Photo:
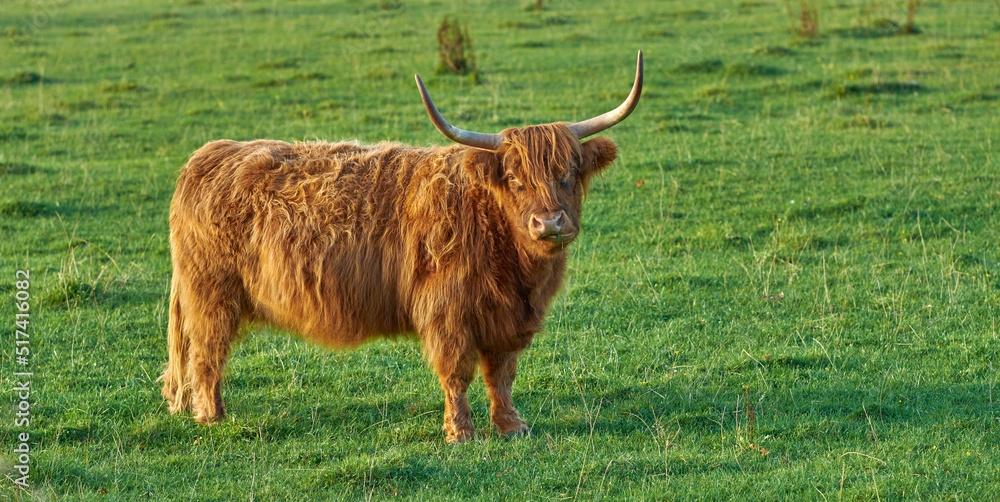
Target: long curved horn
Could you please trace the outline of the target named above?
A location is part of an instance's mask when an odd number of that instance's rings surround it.
[[[572,124],[568,127],[580,139],[596,134],[613,126],[625,119],[635,108],[639,100],[642,89],[643,77],[643,57],[641,49],[638,53],[636,75],[633,87],[629,95],[623,103],[615,109],[611,111],[590,119]]]
[[[463,130],[455,127],[448,123],[438,111],[432,101],[419,76],[415,74],[415,79],[419,89],[424,105],[432,121],[437,129],[446,137],[460,144],[487,150],[496,150],[502,144],[503,140],[501,136],[497,134],[482,133]]]

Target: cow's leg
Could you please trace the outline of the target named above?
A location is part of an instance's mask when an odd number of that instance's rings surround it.
[[[225,411],[221,393],[221,381],[224,367],[231,345],[236,337],[240,319],[239,296],[236,288],[219,288],[198,298],[197,304],[185,306],[185,323],[189,339],[187,371],[187,380],[192,385],[193,395],[192,410],[197,421],[206,425],[214,423],[224,417]]]
[[[474,376],[476,363],[475,351],[467,349],[462,343],[444,342],[433,343],[433,347],[427,347],[431,361],[439,377],[440,383],[445,395],[444,425],[443,430],[446,436],[446,440],[450,445],[467,441],[474,437],[474,428],[472,423],[470,409],[467,398],[467,390]]]
[[[527,425],[520,417],[513,405],[512,396],[512,385],[516,376],[517,352],[498,353],[482,352],[481,357],[483,374],[488,390],[491,403],[490,411],[491,419],[497,431],[506,436],[511,436],[530,433]]]

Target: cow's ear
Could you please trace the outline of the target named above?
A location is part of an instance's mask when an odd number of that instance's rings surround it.
[[[464,167],[469,174],[483,184],[489,187],[495,187],[500,185],[503,175],[500,155],[496,152],[486,150],[470,149],[465,158]]]
[[[582,144],[582,161],[581,170],[588,178],[604,169],[612,163],[617,157],[617,152],[618,148],[614,142],[604,137],[598,137],[587,141]]]

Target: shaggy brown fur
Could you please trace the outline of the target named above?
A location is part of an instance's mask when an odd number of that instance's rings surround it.
[[[259,321],[298,332],[306,339],[333,346],[351,347],[377,336],[416,333],[445,393],[444,429],[449,443],[471,439],[474,431],[465,393],[480,363],[491,401],[491,420],[504,435],[528,432],[510,399],[517,357],[541,328],[543,317],[565,271],[565,247],[577,236],[583,194],[591,177],[616,159],[617,146],[605,137],[581,143],[563,123],[504,130],[504,143],[497,152],[461,146],[415,148],[397,144],[246,142],[214,141],[196,151],[180,174],[170,212],[173,273],[168,334],[169,357],[162,394],[175,414],[191,407],[200,423],[213,423],[225,414],[219,385],[227,355],[241,325]],[[543,219],[562,214],[560,231],[540,237],[529,229]]]

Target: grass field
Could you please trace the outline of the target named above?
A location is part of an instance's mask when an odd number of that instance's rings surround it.
[[[915,19],[919,34],[902,34],[906,1],[818,0],[818,35],[797,36],[799,2],[757,1],[552,0],[536,12],[527,1],[357,1],[7,1],[0,8],[0,301],[3,398],[0,407],[0,498],[15,500],[390,500],[601,499],[988,500],[1000,497],[1000,257],[998,233],[1000,106],[1000,3],[983,1],[922,2]],[[580,239],[571,248],[568,278],[542,332],[521,360],[514,400],[534,432],[533,439],[505,440],[490,434],[482,380],[469,391],[479,439],[447,447],[440,433],[443,396],[415,341],[387,339],[347,352],[326,351],[282,333],[253,332],[231,357],[224,392],[230,418],[211,429],[167,412],[155,381],[166,359],[166,311],[170,272],[167,214],[176,174],[190,153],[210,139],[392,139],[418,145],[445,143],[423,110],[411,76],[419,71],[444,115],[459,127],[490,132],[526,124],[586,118],[616,106],[630,89],[637,48],[646,54],[646,87],[636,113],[606,134],[622,148],[619,162],[590,190]],[[30,269],[31,427],[15,427],[15,320],[16,270]],[[437,74],[436,28],[444,14],[459,15],[472,35],[481,81]],[[32,499],[13,484],[17,434],[30,430]]]

